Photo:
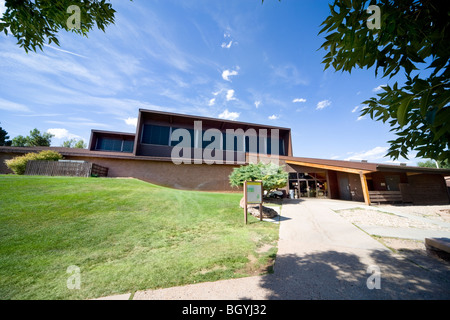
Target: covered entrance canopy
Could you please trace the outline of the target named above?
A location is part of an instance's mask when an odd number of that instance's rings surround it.
[[[330,160],[290,157],[285,159],[286,166],[289,173],[289,188],[296,190],[299,197],[306,196],[326,197],[332,199],[351,200],[365,202],[368,206],[372,203],[387,201],[392,202],[410,202],[416,204],[428,203],[439,204],[448,204],[450,200],[444,177],[450,175],[450,170],[416,167],[401,165],[390,165],[352,161]]]

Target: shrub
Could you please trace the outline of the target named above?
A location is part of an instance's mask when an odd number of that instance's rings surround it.
[[[55,161],[63,159],[62,155],[54,151],[46,150],[39,153],[29,153],[22,156],[19,156],[9,160],[6,160],[5,163],[9,169],[11,169],[15,174],[22,175],[25,173],[27,162],[33,160],[40,160]]]

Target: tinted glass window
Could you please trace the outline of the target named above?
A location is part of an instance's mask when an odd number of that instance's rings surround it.
[[[169,143],[170,127],[154,125],[144,125],[144,128],[142,138],[142,143],[150,144],[163,145],[169,145]]]

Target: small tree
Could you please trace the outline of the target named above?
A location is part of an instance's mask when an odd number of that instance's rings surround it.
[[[10,146],[12,142],[13,141],[7,140],[9,139],[9,135],[8,135],[7,131],[5,131],[1,126],[0,128],[0,146]]]
[[[15,174],[22,175],[25,173],[27,162],[33,160],[40,160],[55,161],[63,159],[62,155],[54,151],[46,150],[39,153],[29,153],[22,156],[19,156],[9,160],[5,160],[5,163],[9,169],[11,169]]]
[[[263,184],[263,189],[268,192],[286,186],[288,179],[288,173],[284,171],[283,167],[277,165],[272,163],[265,164],[261,163],[255,164],[251,164],[237,168],[235,168],[229,177],[230,185],[233,187],[240,187],[244,185],[244,181],[252,181],[261,180]]]
[[[83,141],[85,140],[69,139],[71,140],[67,140],[62,143],[62,147],[70,148],[74,148],[85,149],[87,148],[87,144]]]
[[[55,136],[49,133],[42,133],[37,129],[36,128],[30,131],[30,135],[26,137],[24,137],[20,135],[16,137],[12,140],[12,146],[19,147],[45,146],[49,147],[51,143],[51,138]]]

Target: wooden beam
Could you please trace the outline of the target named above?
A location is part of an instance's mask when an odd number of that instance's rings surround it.
[[[354,169],[350,168],[333,166],[329,165],[317,164],[299,161],[286,160],[285,162],[289,164],[291,164],[309,167],[336,171],[350,173],[358,174],[362,173],[365,174],[373,172],[371,171],[366,170]]]
[[[368,187],[366,175],[361,172],[360,175],[361,182],[364,198],[365,203],[366,205],[370,205],[371,204],[369,192]]]

